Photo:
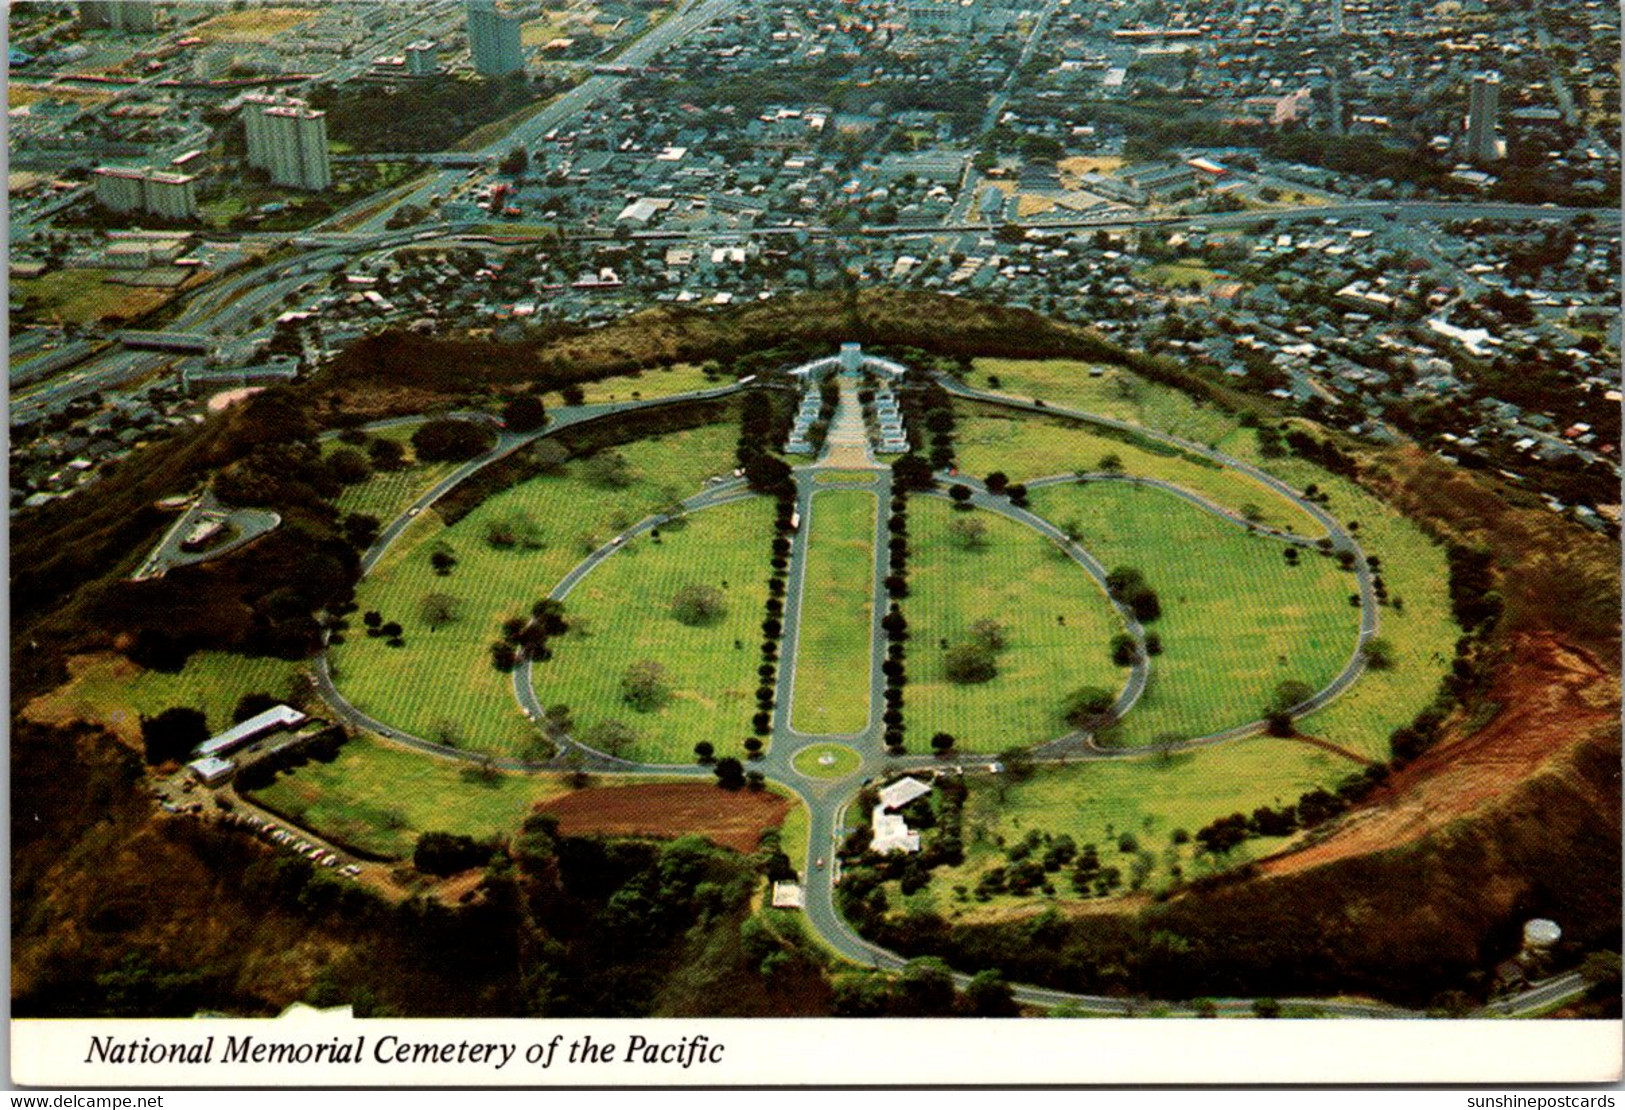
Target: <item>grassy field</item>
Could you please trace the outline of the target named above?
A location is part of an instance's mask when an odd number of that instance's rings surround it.
[[[1200,443],[1213,444],[1240,426],[1232,416],[1181,391],[1156,383],[1114,365],[1064,359],[1025,360],[978,358],[967,383],[1027,400],[1033,399],[1135,423]]]
[[[1281,543],[1254,536],[1161,490],[1120,485],[1095,484],[1041,489],[1033,494],[1034,510],[1054,522],[1075,521],[1082,533],[1082,544],[1106,566],[1136,565],[1159,595],[1163,616],[1150,627],[1160,635],[1165,651],[1153,660],[1148,691],[1114,731],[1117,744],[1144,744],[1165,736],[1191,738],[1259,718],[1277,685],[1284,680],[1302,680],[1317,690],[1338,673],[1354,650],[1360,614],[1347,600],[1356,587],[1353,575],[1318,553],[1305,553],[1298,568],[1286,565]]]
[[[1001,845],[1013,845],[1033,831],[1070,836],[1079,847],[1094,843],[1102,866],[1118,866],[1124,877],[1122,892],[1129,892],[1137,856],[1144,873],[1143,890],[1155,890],[1169,885],[1176,865],[1186,880],[1278,850],[1287,841],[1270,837],[1247,840],[1222,861],[1196,857],[1191,843],[1173,844],[1176,829],[1192,835],[1212,820],[1236,812],[1250,813],[1259,806],[1289,804],[1315,786],[1330,786],[1357,767],[1350,761],[1297,741],[1255,737],[1188,754],[1040,768],[1024,783],[993,776],[973,777],[964,813],[965,864],[936,872],[930,887],[921,893],[923,904],[947,915],[996,914],[1047,900],[1042,894],[996,894],[987,902],[955,894],[956,885],[974,891],[979,877],[994,866],[1009,866]],[[1076,899],[1067,868],[1048,876],[1060,899]],[[1123,836],[1135,838],[1128,852],[1120,850]]]
[[[865,491],[826,491],[815,494],[811,503],[809,544],[796,661],[792,727],[803,733],[850,734],[866,728],[869,716],[874,541],[877,497]]]
[[[791,800],[791,806],[780,829],[780,840],[781,848],[789,858],[793,867],[805,878],[808,865],[808,852],[810,832],[810,818],[806,805],[796,796],[786,794]],[[768,788],[782,792],[776,785]]]
[[[1155,478],[1173,483],[1240,513],[1252,508],[1261,523],[1316,537],[1325,532],[1306,512],[1268,487],[1234,470],[1192,459],[1148,440],[1142,446],[1122,441],[1102,431],[1066,425],[1056,419],[1015,413],[984,405],[961,403],[956,441],[960,468],[976,476],[1002,469],[1015,482],[1056,474],[1099,470],[1102,458],[1115,454],[1127,474]]]
[[[126,286],[105,281],[114,271],[95,268],[75,268],[52,271],[37,278],[15,279],[11,285],[11,298],[25,305],[18,318],[23,320],[72,324],[90,324],[109,316],[134,317],[163,304],[173,296],[173,291],[164,288]]]
[[[910,505],[910,596],[902,603],[911,631],[905,710],[912,750],[925,751],[930,737],[941,730],[956,736],[958,751],[991,752],[1053,739],[1067,730],[1058,710],[1064,693],[1085,684],[1120,689],[1128,672],[1110,663],[1109,643],[1123,625],[1099,585],[1050,541],[1014,521],[982,511],[963,512],[938,498],[915,498]],[[997,657],[998,675],[984,684],[959,685],[948,680],[943,672],[943,644],[965,640],[972,625],[985,618],[1004,625],[1009,644]],[[985,523],[987,546],[981,550],[962,550],[951,537],[950,524],[964,518]]]
[[[1318,482],[1331,496],[1331,508],[1343,522],[1358,522],[1358,539],[1368,556],[1377,556],[1390,597],[1402,600],[1402,608],[1384,607],[1379,610],[1379,635],[1392,644],[1395,666],[1388,670],[1367,670],[1356,684],[1329,706],[1300,722],[1304,731],[1381,760],[1390,757],[1388,738],[1395,728],[1412,720],[1431,700],[1454,659],[1454,645],[1461,632],[1451,615],[1448,593],[1448,568],[1444,550],[1401,514],[1348,481],[1296,458],[1280,461],[1276,470],[1293,483]]]
[[[459,464],[451,461],[409,466],[399,471],[377,471],[366,481],[346,488],[334,502],[341,512],[371,514],[386,526],[435,485],[454,471]]]
[[[621,375],[580,383],[586,403],[595,403],[636,399],[656,399],[684,393],[718,388],[731,383],[731,379],[708,380],[698,365],[683,363],[670,367],[633,374]],[[544,401],[550,408],[564,404],[558,393],[544,394]]]
[[[245,693],[264,692],[283,699],[305,683],[298,677],[303,664],[270,658],[250,657],[213,651],[194,653],[180,673],[172,674],[146,670],[113,653],[72,657],[68,665],[70,681],[24,706],[23,715],[30,720],[55,723],[83,720],[98,722],[131,741],[140,738],[139,717],[153,716],[171,707],[182,706],[204,710],[211,730],[221,731],[230,726],[232,709]]]
[[[380,856],[409,857],[421,831],[444,831],[484,838],[505,835],[518,827],[533,805],[568,792],[564,776],[486,772],[363,736],[351,740],[330,765],[314,761],[279,777],[272,785],[251,797],[326,838]]]
[[[266,7],[225,13],[211,18],[193,28],[189,33],[201,38],[206,42],[266,42],[308,21],[317,14],[314,9],[289,7]]]
[[[1226,280],[1224,276],[1201,264],[1187,261],[1158,263],[1147,266],[1137,274],[1142,280],[1152,284],[1184,290],[1194,286],[1198,290],[1205,290],[1208,286]]]
[[[637,730],[637,742],[618,755],[649,762],[691,763],[696,742],[710,740],[718,755],[744,756],[739,741],[748,734],[758,679],[760,623],[766,598],[767,559],[775,512],[772,500],[763,496],[694,513],[682,530],[662,529],[658,540],[645,536],[631,541],[587,576],[564,603],[576,629],[555,642],[554,658],[533,667],[534,685],[543,704],[568,704],[574,709],[577,732],[603,718],[620,720]],[[629,666],[649,659],[663,666],[670,697],[660,708],[642,711],[624,702],[619,685]],[[681,622],[670,612],[674,594],[687,585],[714,586],[725,600],[726,612],[712,625],[694,627]]]
[[[508,676],[492,667],[489,651],[503,620],[523,614],[588,554],[620,530],[698,490],[705,477],[731,464],[737,430],[718,424],[640,441],[617,449],[627,462],[630,484],[616,489],[593,481],[593,462],[578,459],[557,474],[542,476],[494,496],[450,528],[443,528],[433,510],[423,513],[360,586],[356,597],[362,611],[376,610],[405,628],[405,647],[391,649],[383,639],[367,638],[357,619],[346,643],[331,650],[339,687],[361,710],[410,733],[461,747],[507,755],[537,754],[537,732],[519,713]],[[485,540],[491,524],[526,519],[540,531],[540,549],[496,549]],[[421,615],[422,598],[439,593],[456,599],[461,615],[449,625],[431,631]],[[448,577],[435,575],[430,556],[443,543],[459,560]]]

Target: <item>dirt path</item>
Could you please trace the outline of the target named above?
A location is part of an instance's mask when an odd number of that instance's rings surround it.
[[[1375,761],[1370,758],[1321,738],[1300,734],[1296,734],[1289,739],[1313,746],[1343,757],[1364,766],[1371,766]]]

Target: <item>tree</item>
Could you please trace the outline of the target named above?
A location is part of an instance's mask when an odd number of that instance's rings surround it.
[[[391,439],[379,438],[371,441],[368,445],[368,454],[374,467],[379,470],[388,471],[399,470],[405,466],[405,447],[400,443]]]
[[[981,551],[988,547],[988,529],[986,523],[977,516],[965,516],[952,521],[948,528],[950,540],[958,549],[965,551]]]
[[[440,418],[427,421],[415,431],[412,437],[412,444],[419,459],[425,461],[466,461],[485,453],[494,445],[496,436],[493,430],[483,423],[450,418]]]
[[[365,454],[353,447],[345,446],[337,449],[328,457],[327,464],[328,470],[334,479],[343,484],[350,485],[366,481],[371,475],[373,469]]]
[[[1099,470],[1106,473],[1116,474],[1124,472],[1124,465],[1119,455],[1115,453],[1109,453],[1101,457],[1097,464]]]
[[[1269,735],[1285,737],[1293,734],[1292,710],[1313,695],[1313,688],[1301,680],[1289,679],[1278,684],[1265,710]]]
[[[956,742],[955,737],[946,732],[938,732],[932,736],[930,743],[934,751],[941,755],[946,755],[952,749]]]
[[[963,997],[964,1008],[970,1015],[988,1017],[1001,1017],[1016,1016],[1019,1012],[1009,985],[998,971],[989,969],[976,973],[966,986]]]
[[[957,507],[968,508],[973,493],[969,487],[961,483],[954,483],[949,490],[949,495]]]
[[[584,746],[616,756],[623,756],[637,740],[637,732],[629,725],[616,719],[604,719],[594,723],[585,730],[579,738]]]
[[[382,524],[375,515],[360,513],[351,513],[342,518],[341,527],[347,542],[359,551],[365,551],[377,540]]]
[[[1395,654],[1393,644],[1384,637],[1376,637],[1367,642],[1363,649],[1366,663],[1370,667],[1375,670],[1388,670],[1393,668],[1395,664]]]
[[[528,432],[541,428],[546,423],[546,410],[542,401],[533,394],[519,394],[509,399],[505,404],[503,410],[503,419],[509,431]]]
[[[205,714],[200,710],[188,707],[172,707],[164,710],[154,717],[141,716],[140,724],[146,759],[150,765],[187,759],[193,750],[210,737]]]
[[[1107,577],[1107,586],[1114,598],[1130,608],[1142,623],[1154,620],[1161,616],[1160,602],[1154,590],[1145,582],[1142,572],[1131,566],[1120,566],[1112,570]]]
[[[523,146],[515,146],[504,157],[499,166],[499,171],[504,175],[517,178],[525,175],[529,166],[529,155]]]
[[[1003,492],[1009,484],[1009,477],[1002,471],[995,471],[988,474],[984,480],[984,484],[990,492],[997,494]]]
[[[727,612],[726,598],[720,589],[711,585],[692,583],[679,588],[672,601],[672,614],[680,623],[693,627],[700,627],[714,625],[725,617]]]
[[[437,544],[430,556],[430,563],[436,575],[443,577],[449,576],[457,561],[456,555],[449,545]]]
[[[757,759],[761,757],[763,742],[759,737],[751,736],[743,739],[743,746],[749,758],[753,759]]]
[[[1139,650],[1134,638],[1127,633],[1119,633],[1113,636],[1111,643],[1111,656],[1113,663],[1119,666],[1131,666],[1139,660]]]
[[[421,872],[439,876],[448,876],[481,865],[490,857],[492,849],[475,841],[472,836],[439,831],[425,831],[419,837],[414,849],[413,858],[414,867]]]
[[[977,684],[989,681],[997,675],[997,666],[994,651],[981,641],[969,640],[952,645],[944,655],[944,673],[950,681],[960,685]]]
[[[630,665],[622,676],[620,687],[623,701],[639,712],[651,712],[660,708],[669,700],[671,693],[666,681],[666,671],[663,665],[653,660],[641,660]]]
[[[714,754],[714,746],[711,742],[702,740],[696,743],[693,749],[697,759],[700,764],[707,764],[712,761]]]
[[[432,630],[438,629],[457,620],[461,614],[461,599],[445,593],[434,592],[424,595],[419,602],[420,618]]]
[[[944,1016],[951,1012],[955,999],[952,972],[940,958],[927,956],[910,960],[903,969],[899,985],[901,1009],[909,1016]]]
[[[982,618],[973,623],[969,631],[970,637],[995,652],[1003,651],[1008,646],[1008,626],[991,618]]]
[[[1116,700],[1115,695],[1109,690],[1094,686],[1083,686],[1067,695],[1063,703],[1063,716],[1067,723],[1079,728],[1096,727],[1111,712]]]
[[[617,450],[598,451],[588,459],[584,467],[584,472],[588,481],[601,488],[622,489],[630,486],[636,480],[636,475],[625,455]]]
[[[740,760],[734,757],[725,757],[715,762],[714,771],[718,781],[718,785],[725,789],[736,790],[745,784],[746,778],[743,765]]]

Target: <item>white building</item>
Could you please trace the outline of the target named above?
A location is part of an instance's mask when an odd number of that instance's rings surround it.
[[[468,0],[466,12],[469,47],[475,71],[484,76],[501,76],[524,71],[524,58],[521,39],[522,14],[500,9],[495,0]]]
[[[1496,130],[1501,79],[1499,73],[1487,72],[1475,75],[1472,80],[1467,127],[1466,153],[1470,160],[1483,163],[1498,160],[1501,156],[1501,147],[1496,137]]]
[[[307,715],[286,705],[277,705],[228,729],[200,745],[193,754],[201,759],[208,757],[222,758],[232,751],[267,733],[280,729],[296,727],[308,720]]]
[[[311,108],[302,100],[276,94],[250,94],[242,97],[241,110],[247,144],[249,165],[267,170],[276,184],[313,191],[321,191],[332,185],[325,113]]]
[[[268,138],[269,172],[274,183],[311,191],[325,190],[332,184],[325,112],[304,107],[274,107],[264,110],[263,118]]]
[[[93,172],[94,194],[98,203],[115,212],[123,213],[141,211],[177,220],[196,218],[197,214],[195,176],[155,171],[149,168],[133,169],[102,167]]]
[[[920,851],[919,833],[909,829],[903,815],[890,811],[899,809],[931,791],[929,784],[908,775],[879,791],[879,802],[872,811],[872,850],[881,854],[888,854],[895,851],[911,853]]]
[[[437,43],[429,38],[412,42],[406,46],[405,61],[408,75],[414,77],[432,77],[439,73]]]

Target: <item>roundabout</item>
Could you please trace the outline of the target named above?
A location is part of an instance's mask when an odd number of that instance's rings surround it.
[[[810,745],[798,751],[792,759],[791,764],[798,773],[810,779],[831,780],[844,779],[856,773],[862,768],[863,760],[857,751],[843,745],[826,743]]]

